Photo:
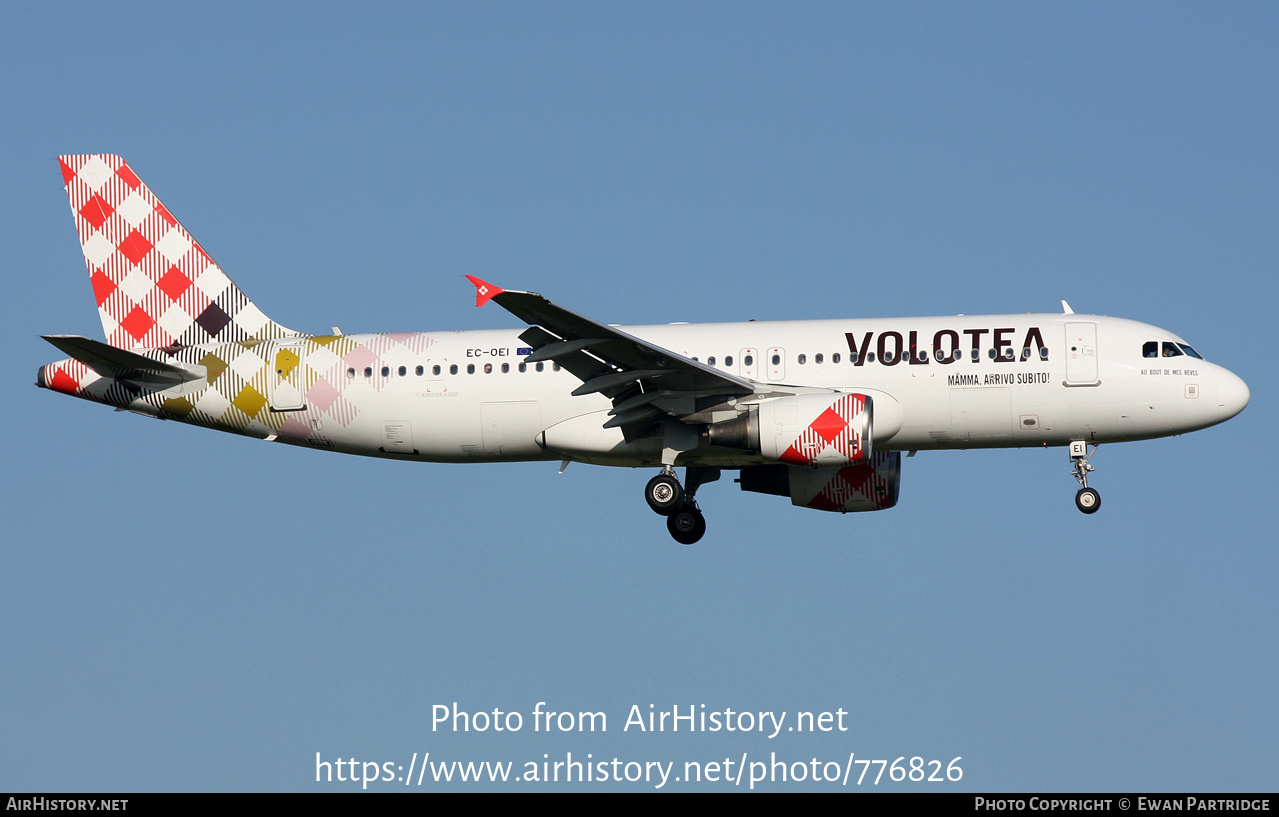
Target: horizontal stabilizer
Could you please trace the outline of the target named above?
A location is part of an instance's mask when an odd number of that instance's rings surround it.
[[[135,381],[174,384],[203,378],[206,374],[182,366],[154,360],[87,337],[68,335],[51,335],[42,337],[68,355],[84,364],[101,376]]]

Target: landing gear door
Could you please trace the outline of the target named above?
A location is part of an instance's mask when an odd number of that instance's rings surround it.
[[[1065,324],[1066,342],[1066,386],[1090,386],[1099,384],[1096,324],[1091,322],[1076,322]]]
[[[276,347],[272,357],[271,392],[271,410],[279,412],[302,410],[306,408],[304,397],[304,359],[305,349],[303,344],[295,343]]]

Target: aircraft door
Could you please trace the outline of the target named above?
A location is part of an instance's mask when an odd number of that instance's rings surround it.
[[[1066,386],[1081,386],[1096,385],[1098,381],[1098,361],[1096,324],[1091,322],[1077,322],[1065,324],[1066,342]]]
[[[774,382],[784,380],[785,376],[785,353],[783,348],[775,347],[769,349],[767,353],[767,361],[766,361],[769,380]]]
[[[271,382],[271,410],[279,412],[303,410],[306,408],[304,397],[304,363],[305,347],[300,342],[276,347],[273,356]]]

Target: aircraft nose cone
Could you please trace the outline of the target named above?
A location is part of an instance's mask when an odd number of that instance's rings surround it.
[[[1220,415],[1220,421],[1227,420],[1237,415],[1248,405],[1250,398],[1250,391],[1245,382],[1240,378],[1231,372],[1223,370],[1218,386],[1218,408]]]

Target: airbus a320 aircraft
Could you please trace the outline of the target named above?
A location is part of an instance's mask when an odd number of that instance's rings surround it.
[[[1203,358],[1180,337],[1154,326],[1118,318],[1064,313],[615,327],[586,318],[531,292],[505,290],[476,278],[477,307],[491,300],[531,326],[522,330],[309,335],[275,324],[229,279],[122,159],[112,155],[60,156],[62,171],[107,342],[61,334],[45,338],[71,358],[41,367],[37,385],[137,413],[299,446],[377,457],[437,462],[554,461],[661,469],[645,487],[645,498],[679,543],[696,543],[707,528],[694,493],[727,469],[739,470],[742,490],[789,497],[796,506],[842,512],[885,510],[898,502],[902,451],[1067,445],[1081,512],[1094,513],[1101,497],[1087,482],[1097,444],[1181,434],[1225,421],[1244,409],[1251,394],[1241,378]]]

